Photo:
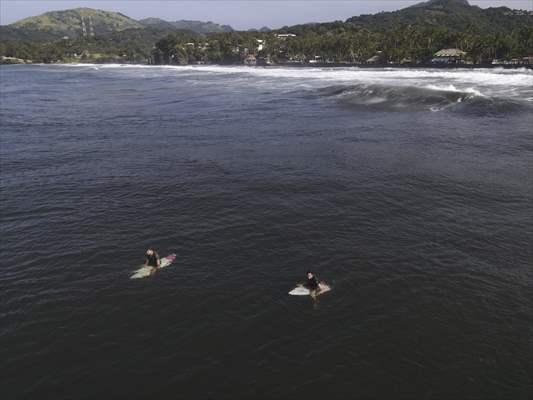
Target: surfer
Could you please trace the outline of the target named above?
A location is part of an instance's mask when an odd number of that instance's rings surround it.
[[[145,261],[144,265],[147,266],[152,267],[152,269],[151,273],[154,273],[156,269],[160,266],[161,261],[159,256],[155,249],[151,247],[147,250],[146,254]]]
[[[307,274],[307,280],[303,287],[305,287],[309,290],[312,297],[315,297],[316,295],[320,290],[320,286],[319,282],[317,278],[312,271],[308,271]]]

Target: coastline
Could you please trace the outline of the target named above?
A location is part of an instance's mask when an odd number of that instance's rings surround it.
[[[516,65],[496,64],[434,64],[430,63],[418,64],[376,64],[342,63],[281,63],[266,65],[224,64],[217,63],[201,64],[157,64],[141,63],[119,62],[66,62],[44,63],[25,62],[23,63],[0,63],[0,65],[97,65],[120,65],[139,66],[143,67],[150,66],[180,67],[203,66],[211,66],[232,67],[241,66],[253,68],[257,67],[264,68],[300,68],[304,69],[319,68],[330,68],[334,69],[349,68],[374,69],[378,70],[387,69],[411,69],[415,70],[420,69],[451,70],[458,69],[468,69],[472,70],[479,69],[498,69],[517,70],[524,69],[533,70],[533,64]]]
[[[346,63],[328,63],[304,64],[285,63],[281,64],[276,64],[275,66],[307,68],[327,68],[325,67],[337,68],[356,67],[368,69],[449,69],[520,69],[524,68],[529,69],[533,69],[533,65],[507,65],[503,64],[499,65],[487,64],[435,64],[431,63],[417,64],[368,64]]]

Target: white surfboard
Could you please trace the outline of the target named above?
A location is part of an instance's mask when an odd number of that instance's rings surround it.
[[[300,296],[306,296],[310,295],[310,290],[307,288],[301,285],[300,285],[295,288],[289,292],[289,295]],[[317,296],[327,292],[331,290],[331,287],[325,283],[320,281],[319,285],[321,290],[317,292]]]
[[[135,279],[144,278],[152,275],[152,271],[153,267],[143,265],[143,266],[136,270],[133,275],[131,275],[130,279]],[[160,259],[160,265],[156,270],[156,271],[160,269],[164,268],[168,266],[175,260],[176,256],[176,254],[171,254],[167,256]]]

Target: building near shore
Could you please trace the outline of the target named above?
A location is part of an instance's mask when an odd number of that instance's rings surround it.
[[[366,60],[366,63],[369,64],[382,64],[386,62],[384,55],[382,51],[377,51],[375,55]]]
[[[28,64],[32,63],[32,61],[15,57],[1,56],[0,57],[0,64]]]
[[[321,56],[314,56],[314,58],[310,59],[308,62],[312,64],[316,63],[320,64],[325,63],[324,58]]]
[[[305,55],[303,54],[298,54],[300,55],[296,55],[289,57],[289,59],[285,61],[290,64],[303,64],[305,63],[307,59]]]
[[[270,57],[271,56],[266,56],[264,57],[256,57],[256,65],[265,66],[275,65],[274,64],[274,63]]]
[[[442,63],[446,64],[465,63],[465,57],[467,53],[459,49],[453,48],[444,49],[440,50],[434,54],[434,56],[431,61],[433,63]]]
[[[244,60],[244,64],[249,66],[253,66],[257,65],[257,60],[255,56],[253,55],[248,55]]]

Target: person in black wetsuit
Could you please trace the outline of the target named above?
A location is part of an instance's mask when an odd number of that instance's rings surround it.
[[[147,266],[152,267],[152,269],[151,273],[154,273],[156,269],[160,266],[160,259],[158,254],[154,248],[150,247],[147,251],[146,254],[145,261],[144,265]]]
[[[311,296],[316,296],[316,295],[320,290],[320,285],[318,280],[314,273],[308,270],[307,275],[307,280],[304,285],[306,288],[310,290]]]

